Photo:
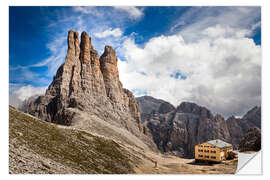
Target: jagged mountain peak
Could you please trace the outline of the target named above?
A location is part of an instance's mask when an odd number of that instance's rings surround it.
[[[253,117],[256,116],[260,118],[261,116],[261,107],[260,106],[256,106],[252,108],[243,116],[243,119],[245,119],[249,120],[251,118],[249,117]],[[255,125],[259,125],[261,123],[259,122],[253,122],[257,124]]]
[[[162,103],[166,102],[166,101],[159,99],[157,99],[151,96],[140,96],[142,97],[137,97],[136,100],[140,106],[141,112],[141,114],[149,114],[153,111],[158,111],[159,108]]]
[[[104,47],[104,51],[101,57],[102,60],[102,56],[106,56],[111,55],[116,57],[116,53],[114,49],[113,50],[112,46],[107,45]],[[116,63],[115,61],[114,63]],[[116,59],[117,61],[117,58]]]
[[[134,143],[141,144],[140,146],[148,145],[153,148],[155,147],[151,139],[143,134],[143,130],[140,117],[140,109],[131,91],[124,89],[120,81],[117,64],[117,57],[114,49],[110,46],[105,46],[104,51],[100,58],[91,42],[91,38],[86,32],[82,32],[79,41],[79,33],[73,30],[69,30],[67,38],[68,48],[65,62],[58,69],[56,75],[43,96],[39,96],[35,101],[29,104],[26,112],[31,114],[43,120],[59,124],[76,126],[78,128],[90,130],[99,134],[111,137],[114,133],[116,139],[128,139]],[[120,135],[116,135],[120,131],[125,131]]]
[[[186,102],[182,102],[177,108],[177,112],[182,113],[194,113],[192,114],[202,115],[206,117],[207,118],[212,118],[213,116],[211,112],[207,108],[196,104],[197,103],[190,102],[184,101]]]

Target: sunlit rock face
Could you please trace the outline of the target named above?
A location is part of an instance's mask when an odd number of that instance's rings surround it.
[[[82,32],[80,39],[77,31],[69,30],[67,40],[68,48],[65,63],[60,66],[50,85],[46,91],[45,95],[40,96],[30,103],[28,103],[28,106],[25,111],[45,121],[65,125],[72,125],[74,122],[74,117],[81,112],[87,112],[90,118],[92,115],[115,125],[118,127],[126,129],[137,136],[141,136],[143,132],[147,133],[149,130],[142,127],[140,116],[140,109],[131,91],[124,89],[119,79],[116,53],[113,48],[105,45],[104,52],[100,57],[91,43],[91,39],[86,32]]]

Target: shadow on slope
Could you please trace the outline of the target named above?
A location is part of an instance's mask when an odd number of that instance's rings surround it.
[[[118,144],[115,141],[96,136],[86,132],[49,123],[40,120],[21,112],[10,106],[9,109],[9,171],[11,174],[24,173],[103,173],[110,173],[114,174],[125,173],[132,173],[134,172],[130,163],[131,163],[127,152]]]

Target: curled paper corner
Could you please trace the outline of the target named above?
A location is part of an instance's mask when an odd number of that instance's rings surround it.
[[[235,174],[240,175],[248,175],[246,174],[260,175],[262,174],[261,157],[261,151],[257,152],[251,153],[238,153],[238,164],[237,169],[235,173]]]

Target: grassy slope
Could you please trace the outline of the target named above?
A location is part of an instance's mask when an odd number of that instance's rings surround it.
[[[126,152],[114,141],[95,136],[87,132],[59,126],[39,120],[21,112],[10,106],[9,111],[9,131],[10,173],[27,173],[36,172],[28,170],[20,171],[16,170],[12,165],[17,163],[10,163],[12,162],[16,162],[16,158],[21,156],[19,151],[20,147],[25,146],[26,150],[36,154],[48,162],[56,162],[54,163],[59,164],[72,171],[69,173],[111,173],[115,174],[120,173],[132,173],[133,171]],[[44,167],[40,170],[46,173],[67,173],[62,171],[61,168],[57,169],[43,163]],[[26,168],[28,165],[31,170],[36,166],[27,164],[28,161],[24,161]],[[34,160],[35,156],[31,159]]]

